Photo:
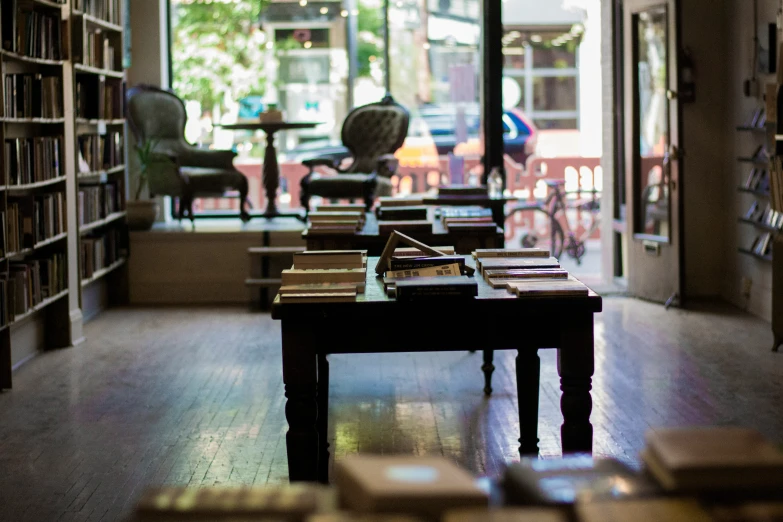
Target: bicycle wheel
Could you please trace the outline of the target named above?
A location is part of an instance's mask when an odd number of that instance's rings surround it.
[[[548,222],[548,233],[540,234],[534,230],[529,232],[524,233],[521,237],[520,242],[522,248],[541,248],[549,250],[551,255],[559,259],[562,254],[564,246],[564,233],[562,227],[557,220]]]

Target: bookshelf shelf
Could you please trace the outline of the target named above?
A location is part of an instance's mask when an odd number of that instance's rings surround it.
[[[65,123],[65,118],[56,118],[52,119],[46,118],[20,118],[0,117],[0,121],[7,123],[30,124],[30,123],[41,124],[61,124]]]
[[[781,230],[766,224],[758,222],[745,218],[740,217],[738,220],[739,222],[749,224],[755,226],[755,227],[769,232],[777,233]]]
[[[737,189],[739,192],[751,194],[757,197],[768,198],[770,197],[770,193],[767,191],[763,191],[755,190],[740,186]]]
[[[91,277],[86,279],[81,279],[81,286],[83,287],[88,285],[100,279],[121,266],[126,262],[126,258],[121,258],[109,266],[102,269],[95,271]]]
[[[81,64],[74,64],[74,69],[77,73],[101,75],[114,78],[123,79],[125,74],[121,71],[116,71],[105,69],[98,68],[85,65]]]
[[[28,248],[14,252],[10,252],[2,259],[13,260],[17,260],[22,259],[27,256],[42,248],[57,242],[67,237],[67,232],[63,232],[52,237],[38,242],[32,248]]]
[[[102,19],[82,12],[77,13],[74,11],[77,16],[81,16],[87,23],[93,26],[106,30],[118,32],[122,32],[124,30],[121,26]]]
[[[765,127],[741,125],[740,126],[736,126],[736,130],[740,131],[757,132],[762,133],[767,131],[766,127]]]
[[[47,307],[47,306],[68,295],[68,290],[66,289],[51,297],[47,298],[43,300],[39,303],[22,314],[16,315],[14,319],[10,324],[10,326],[21,322],[25,319],[31,316],[35,313]]]
[[[102,125],[100,124],[109,125],[122,125],[127,121],[123,118],[107,119],[94,119],[80,118],[76,118],[76,123],[82,125]]]
[[[62,66],[65,62],[61,60],[53,60],[30,57],[22,54],[17,53],[3,49],[0,49],[0,55],[7,57],[7,58],[22,62],[43,65],[58,66]]]
[[[92,182],[98,181],[103,182],[107,176],[116,174],[120,173],[124,173],[125,168],[124,164],[107,169],[96,171],[86,172],[78,174],[79,181]],[[2,190],[1,186],[0,190]]]
[[[100,220],[94,221],[80,226],[80,234],[84,234],[93,230],[109,224],[113,222],[123,218],[127,215],[127,211],[121,211],[119,212],[115,212]]]
[[[65,176],[62,176],[46,180],[29,184],[19,185],[9,185],[5,186],[5,190],[9,192],[16,192],[27,191],[49,186],[64,182],[68,178]]]
[[[738,248],[738,251],[743,254],[762,260],[770,262],[772,261],[772,256],[770,255],[764,256],[743,248]]]
[[[759,166],[766,166],[768,165],[768,161],[762,160],[758,158],[748,157],[736,157],[737,161],[744,163],[750,163]]]
[[[54,8],[55,9],[60,9],[66,4],[62,3],[54,2],[50,0],[32,0],[32,3],[36,5]]]

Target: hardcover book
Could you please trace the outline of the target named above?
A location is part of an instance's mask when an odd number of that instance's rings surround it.
[[[393,256],[395,258],[424,257],[429,255],[416,247],[399,247],[394,249]],[[452,246],[435,246],[434,249],[446,255],[455,255],[455,248]]]
[[[561,268],[557,259],[553,257],[543,258],[545,257],[526,257],[524,258],[477,258],[476,264],[483,276],[484,270],[499,269],[531,269],[554,268]]]
[[[467,276],[431,276],[427,277],[397,278],[394,283],[395,291],[395,296],[398,301],[410,301],[428,299],[453,298],[474,298],[478,293],[478,286],[475,279]]]
[[[284,269],[281,273],[281,286],[289,285],[319,283],[364,283],[366,278],[366,269],[362,268],[356,268],[352,269]]]
[[[385,208],[399,206],[416,206],[423,205],[423,198],[414,196],[410,197],[409,196],[403,197],[382,196],[378,198],[378,203],[380,208]]]
[[[447,256],[425,257],[409,257],[399,258],[393,257],[390,261],[389,269],[393,271],[402,270],[408,270],[452,264],[457,264],[462,268],[465,264],[465,257],[457,255],[445,255]]]
[[[589,289],[579,281],[572,279],[564,280],[550,279],[548,280],[523,280],[508,282],[506,287],[508,291],[516,295],[521,298],[527,297],[550,296],[585,296],[589,294]]]
[[[432,233],[432,222],[425,220],[421,220],[399,221],[401,220],[389,221],[379,220],[378,223],[379,234],[389,234],[394,231],[400,231],[406,233],[415,233],[417,232]]]
[[[377,213],[378,219],[381,220],[388,220],[392,221],[397,220],[427,220],[428,216],[428,207],[421,205],[419,206],[400,206],[384,208],[380,208]]]
[[[504,248],[500,249],[477,249],[472,252],[473,257],[482,259],[487,258],[503,258],[510,257],[514,258],[519,257],[543,257],[547,258],[551,256],[550,251],[546,249],[536,248],[531,248],[511,249]]]
[[[641,455],[643,463],[663,487],[670,490],[687,491],[696,491],[781,488],[783,484],[783,452],[755,430],[740,427],[723,426],[715,427],[671,428],[650,430],[645,434],[646,446]]]
[[[399,512],[439,519],[446,510],[464,507],[487,507],[489,498],[469,473],[444,457],[420,457],[365,455],[350,455],[334,463],[334,483],[339,493],[341,506],[352,511],[363,513]]]
[[[461,276],[460,267],[457,263],[450,263],[450,264],[431,266],[414,269],[400,270],[391,270],[387,271],[385,280],[414,277],[426,277],[435,276],[439,277],[450,276]]]

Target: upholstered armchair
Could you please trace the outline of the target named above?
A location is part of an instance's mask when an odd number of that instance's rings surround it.
[[[301,181],[301,204],[307,213],[309,208],[310,197],[317,196],[329,199],[362,199],[368,211],[372,206],[376,197],[391,195],[392,191],[391,177],[396,173],[397,161],[394,154],[402,145],[407,135],[409,122],[409,112],[389,95],[379,102],[357,107],[346,116],[341,129],[342,142],[350,152],[352,161],[349,166],[342,168],[339,161],[329,158],[314,158],[301,162],[310,169],[308,173]],[[326,166],[335,171],[335,175],[315,173],[316,166]]]
[[[151,196],[167,195],[178,199],[178,216],[180,220],[187,215],[193,221],[193,199],[202,197],[224,197],[227,191],[239,191],[240,216],[243,221],[249,220],[248,205],[248,179],[234,167],[233,162],[236,153],[230,150],[220,150],[200,149],[187,142],[184,135],[186,120],[185,106],[182,100],[172,93],[153,86],[141,84],[128,90],[126,107],[129,125],[139,146],[150,140],[155,144],[154,152],[157,157],[167,156],[173,167],[148,169],[148,185]]]

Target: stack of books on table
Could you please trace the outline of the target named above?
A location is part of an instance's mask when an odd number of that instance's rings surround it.
[[[497,289],[505,289],[510,293],[518,297],[541,296],[588,295],[589,289],[560,266],[557,259],[551,256],[548,250],[533,248],[523,248],[521,249],[477,249],[472,253],[477,269],[490,287]]]
[[[355,301],[358,294],[363,293],[365,288],[367,266],[367,250],[336,250],[310,251],[306,250],[294,254],[294,263],[292,267],[281,272],[281,284],[278,295],[281,303],[334,302]]]
[[[350,210],[347,211],[335,208],[331,208],[326,210],[317,210],[308,214],[308,232],[328,234],[346,234],[351,235],[361,231],[364,226],[366,217],[364,211]]]
[[[437,213],[446,230],[458,230],[462,232],[471,231],[486,231],[493,232],[498,228],[494,221],[491,209],[474,206],[467,206],[465,207],[441,207]]]
[[[420,195],[408,195],[406,196],[381,196],[377,198],[377,209],[387,209],[393,207],[406,206],[404,207],[413,206],[419,206],[424,205],[424,198]]]
[[[388,221],[428,220],[428,207],[425,205],[399,205],[385,206],[382,204],[376,208],[376,214],[379,220]]]
[[[439,256],[426,255],[414,248],[397,248],[388,262],[388,267],[384,274],[384,285],[387,295],[399,301],[410,301],[428,299],[457,298],[474,298],[478,292],[478,285],[473,277],[474,269],[466,264],[464,256],[454,254],[454,248],[437,249],[445,255]]]

